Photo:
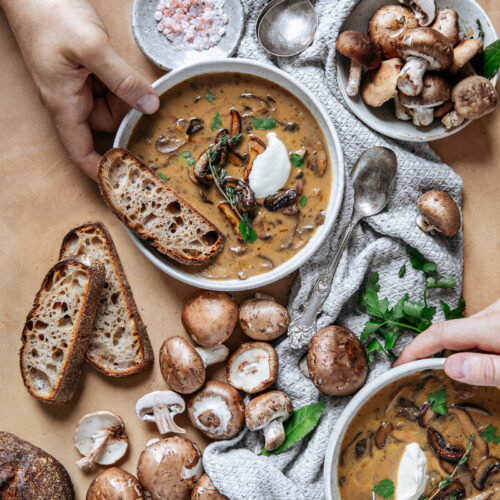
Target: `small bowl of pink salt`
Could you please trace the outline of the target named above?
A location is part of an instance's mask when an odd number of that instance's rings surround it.
[[[240,0],[135,0],[132,11],[132,26],[134,37],[140,49],[152,62],[162,69],[167,70],[198,62],[228,57],[234,54],[241,38],[244,16]]]

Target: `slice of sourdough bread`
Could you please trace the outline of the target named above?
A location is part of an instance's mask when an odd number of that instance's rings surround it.
[[[87,264],[95,259],[105,265],[106,277],[100,299],[100,303],[86,356],[89,363],[107,376],[121,377],[135,374],[150,366],[153,362],[154,356],[147,332],[136,305],[128,282],[111,236],[103,224],[99,222],[90,222],[71,230],[64,238],[60,252],[60,260],[73,256]]]
[[[171,188],[135,155],[123,149],[111,149],[102,157],[98,170],[98,179],[101,192],[106,202],[117,216],[139,237],[170,258],[182,264],[204,264],[214,257],[223,249],[224,237],[214,225]]]
[[[24,384],[31,395],[40,400],[48,403],[63,404],[71,399],[77,387],[80,376],[80,367],[85,358],[105,276],[105,269],[103,264],[97,262],[87,265],[75,259],[67,259],[57,263],[47,274],[35,298],[33,307],[27,317],[22,334],[22,347],[20,353],[20,365]]]

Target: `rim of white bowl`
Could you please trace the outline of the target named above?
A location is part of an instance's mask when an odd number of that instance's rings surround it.
[[[125,226],[131,239],[146,258],[166,274],[180,281],[198,288],[221,291],[240,291],[258,288],[280,280],[296,270],[310,258],[326,239],[337,219],[343,200],[345,178],[343,152],[337,132],[326,111],[310,90],[285,72],[273,66],[252,60],[232,58],[198,63],[179,68],[163,76],[154,83],[153,87],[161,94],[184,80],[207,73],[234,73],[247,74],[269,80],[296,96],[300,99],[316,120],[325,137],[332,168],[332,182],[326,216],[324,224],[317,228],[310,240],[297,254],[271,271],[242,280],[237,279],[223,280],[210,279],[184,271],[137,237],[129,228]],[[130,110],[124,118],[116,134],[113,146],[126,148],[131,134],[142,113],[136,110]]]
[[[356,393],[340,415],[330,435],[325,455],[323,476],[324,480],[324,489],[326,500],[340,500],[337,486],[338,482],[337,477],[337,465],[341,444],[345,433],[353,417],[367,401],[379,391],[388,385],[406,376],[419,372],[432,369],[437,370],[444,368],[445,358],[428,358],[405,364],[391,369],[377,377],[366,385],[357,393]]]

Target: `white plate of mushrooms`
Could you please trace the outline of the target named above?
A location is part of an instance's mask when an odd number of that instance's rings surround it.
[[[442,138],[462,130],[473,119],[478,119],[495,109],[498,98],[495,88],[497,76],[489,80],[476,75],[470,62],[473,57],[498,38],[492,23],[484,10],[473,0],[456,0],[451,4],[445,0],[376,0],[361,0],[346,21],[338,40],[337,80],[345,101],[355,115],[373,129],[392,138],[414,142],[430,141]],[[470,95],[476,95],[471,106]],[[358,62],[360,57],[364,58],[362,64]],[[350,31],[362,32],[364,36]]]

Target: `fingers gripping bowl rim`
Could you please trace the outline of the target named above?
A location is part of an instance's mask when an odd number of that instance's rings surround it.
[[[332,184],[330,188],[329,201],[324,224],[318,228],[303,249],[287,261],[266,273],[250,277],[245,280],[211,280],[182,270],[136,236],[127,228],[130,237],[143,255],[162,271],[178,280],[199,288],[221,291],[236,291],[254,289],[279,280],[293,272],[310,258],[325,240],[337,219],[344,193],[344,164],[341,144],[335,129],[323,107],[308,89],[286,73],[270,65],[243,59],[223,59],[223,60],[198,63],[178,69],[165,75],[152,85],[160,95],[188,78],[211,73],[233,73],[250,74],[274,82],[297,97],[313,115],[324,135],[332,170]],[[135,126],[142,115],[138,110],[131,110],[122,121],[115,138],[114,147],[126,148]]]

